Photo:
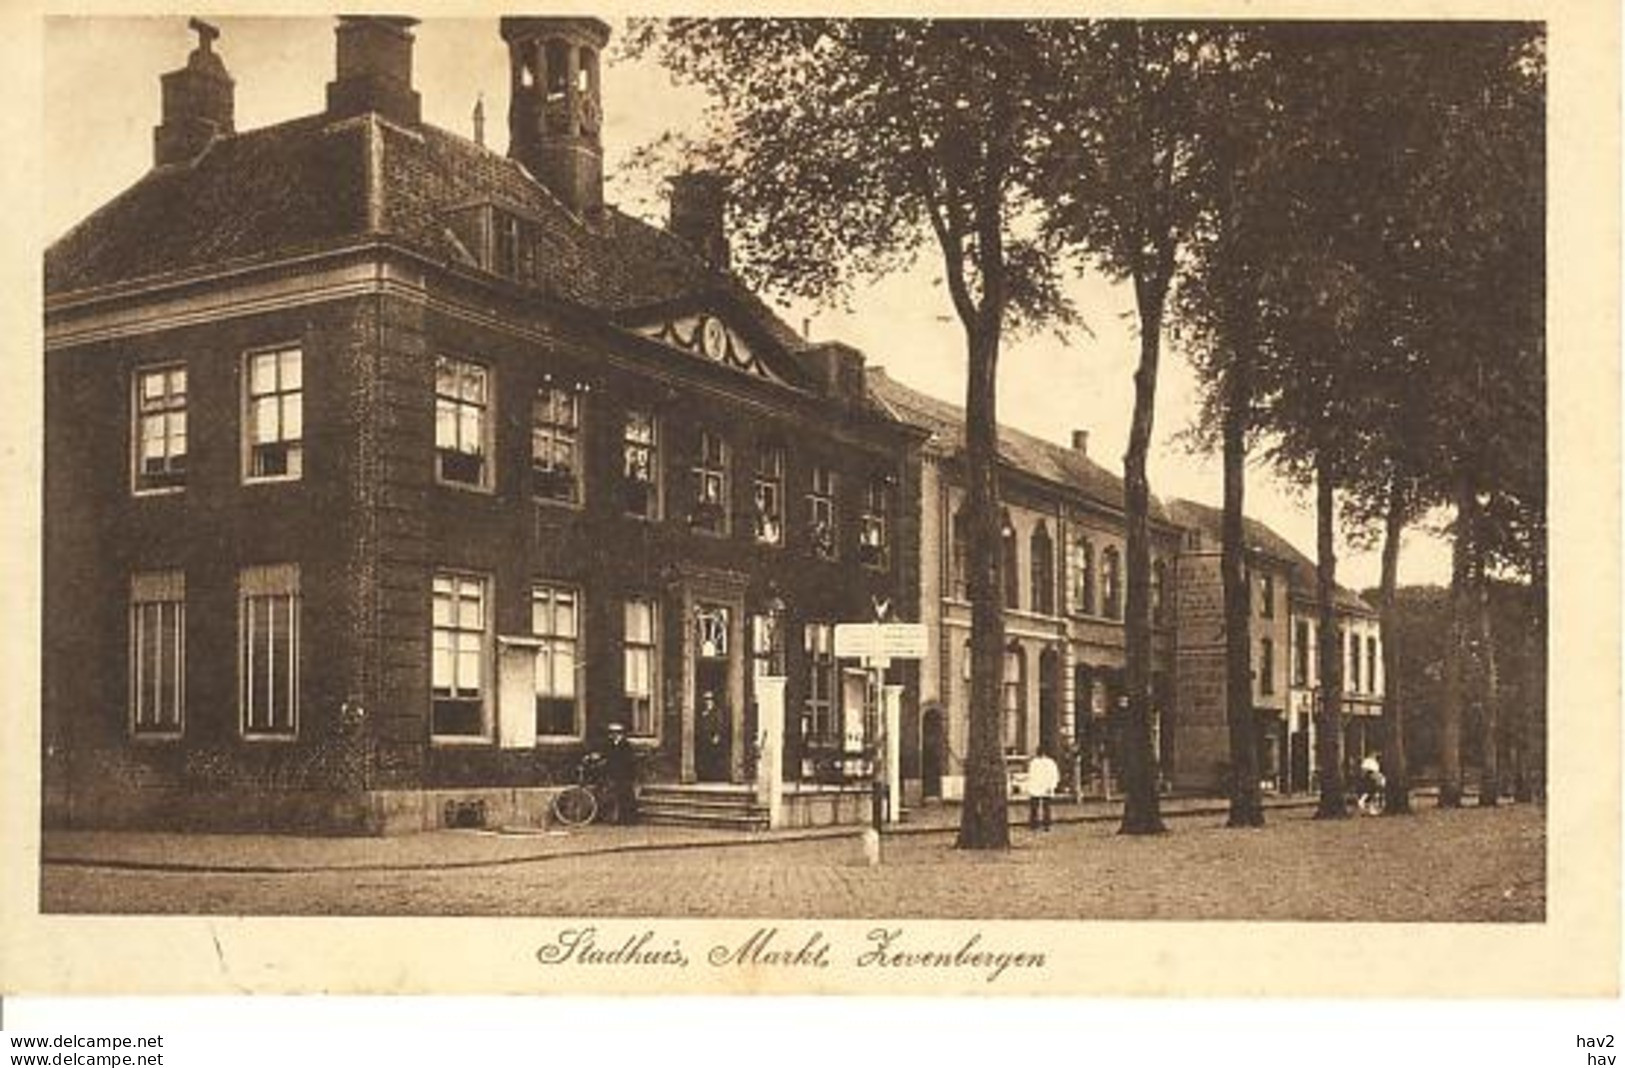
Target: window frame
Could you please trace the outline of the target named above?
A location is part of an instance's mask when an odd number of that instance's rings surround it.
[[[814,463],[809,470],[809,488],[805,498],[808,509],[808,535],[814,557],[828,561],[837,561],[840,557],[840,532],[838,516],[838,495],[839,474],[831,464]]]
[[[301,481],[304,472],[303,347],[297,340],[277,345],[257,347],[244,352],[241,363],[241,477],[244,484],[269,484]],[[299,435],[291,439],[280,437],[269,443],[256,443],[253,439],[256,427],[254,412],[256,400],[274,398],[278,399],[278,425],[280,430],[286,419],[285,397],[293,396],[298,411]],[[254,474],[256,450],[268,444],[284,446],[287,450],[287,470],[279,474]],[[256,361],[265,357],[275,357],[276,388],[269,393],[255,395],[254,366]],[[295,389],[280,389],[283,378],[282,356],[293,355],[298,365],[299,383]]]
[[[184,492],[190,473],[190,399],[192,386],[190,369],[186,360],[169,360],[157,363],[136,365],[131,368],[130,389],[130,483],[132,496],[156,496]],[[143,479],[150,477],[144,469],[145,420],[152,415],[164,419],[164,431],[166,475],[179,477],[171,481],[145,485]],[[145,378],[157,375],[164,376],[164,406],[149,412],[143,407]],[[183,426],[180,436],[186,443],[186,448],[178,454],[181,462],[178,472],[169,469],[175,457],[169,450],[176,435],[171,431],[170,417],[178,412]],[[171,400],[175,395],[170,385],[171,377],[177,370],[181,373],[183,384],[178,405]]]
[[[1260,677],[1259,694],[1264,695],[1274,695],[1275,691],[1273,672],[1274,666],[1274,646],[1273,637],[1263,635],[1260,639]]]
[[[186,593],[184,572],[177,569],[134,572],[130,578],[127,608],[127,653],[126,726],[128,738],[136,742],[169,742],[184,738],[186,726]],[[142,651],[145,628],[144,608],[156,607],[158,660],[165,659],[163,643],[166,607],[170,608],[170,622],[174,652],[172,701],[173,727],[163,728],[163,716],[153,717],[154,728],[143,726],[143,697],[147,696],[142,671],[145,661]],[[161,695],[161,672],[152,696],[155,702]]]
[[[812,619],[803,624],[803,646],[807,678],[803,701],[802,744],[814,746],[841,744],[843,736],[843,713],[841,705],[840,665],[834,651],[834,623]],[[827,695],[822,697],[818,683],[821,677],[827,688]],[[825,734],[819,731],[820,711],[825,719]]]
[[[889,566],[891,553],[890,530],[890,481],[885,475],[877,474],[871,476],[865,483],[859,526],[859,559],[863,566],[877,570],[884,570]]]
[[[496,462],[495,435],[497,415],[496,371],[492,364],[465,357],[442,353],[435,357],[433,393],[434,407],[434,481],[439,485],[462,490],[493,494],[496,484]],[[453,408],[457,442],[462,440],[462,410],[469,407],[479,413],[478,433],[480,452],[472,453],[460,448],[442,447],[440,435],[442,404]],[[479,372],[483,383],[483,399],[478,401],[441,392],[441,371],[448,366],[455,372],[471,368]],[[446,454],[478,457],[480,461],[478,481],[471,481],[448,476],[445,470]]]
[[[1047,524],[1041,520],[1034,528],[1028,539],[1029,559],[1030,608],[1034,613],[1047,616],[1056,616],[1055,591],[1054,544],[1048,532]]]
[[[758,545],[781,547],[785,544],[785,496],[784,491],[787,461],[785,448],[776,442],[764,441],[758,443],[755,466],[752,478],[752,539]],[[764,511],[764,495],[772,501],[772,511]]]
[[[477,572],[454,568],[437,568],[431,573],[430,591],[429,736],[432,745],[490,745],[495,739],[493,705],[499,680],[495,676],[495,650],[493,610],[494,590],[490,576]],[[455,635],[476,634],[479,639],[480,687],[478,694],[481,728],[478,733],[441,733],[436,731],[435,705],[439,699],[434,674],[435,638],[441,629]],[[481,619],[478,629],[455,625],[456,610],[462,600],[462,582],[474,582],[479,590]],[[454,625],[444,629],[435,622],[433,611],[438,591],[434,588],[443,579],[451,581]],[[445,700],[459,700],[459,690],[456,685],[457,667],[463,650],[460,643],[452,644],[453,691]]]
[[[1000,604],[1003,609],[1019,611],[1021,607],[1020,589],[1021,583],[1018,532],[1007,509],[1000,512]]]
[[[701,428],[697,430],[696,448],[691,474],[693,479],[688,526],[694,531],[716,537],[727,537],[731,530],[731,521],[729,465],[729,447],[725,436],[710,428]],[[714,499],[707,496],[711,486],[717,487]],[[707,512],[714,513],[714,522],[705,519]],[[708,447],[712,444],[716,445],[715,452]]]
[[[658,522],[662,515],[662,460],[661,421],[653,407],[635,405],[627,407],[622,421],[621,444],[621,513],[629,517],[649,522]],[[630,469],[634,449],[647,453],[648,479],[634,478]],[[630,488],[634,485],[647,487],[649,493],[644,511],[635,511],[630,508]],[[648,441],[634,436],[633,430],[638,416],[647,416]]]
[[[566,733],[543,731],[539,706],[532,711],[537,718],[535,736],[538,744],[576,743],[584,739],[586,730],[584,680],[583,675],[585,635],[585,607],[582,589],[573,583],[548,580],[531,582],[529,594],[531,636],[536,642],[533,693],[538,705],[545,698],[556,701],[564,700],[555,692],[544,695],[541,690],[540,676],[543,659],[547,658],[551,683],[556,690],[559,672],[554,658],[567,645],[570,655],[570,694],[572,732]],[[559,597],[566,594],[571,600],[572,629],[569,634],[540,631],[535,624],[538,599],[542,593],[547,593],[556,625]]]
[[[532,392],[530,423],[530,497],[539,504],[581,509],[585,502],[585,453],[583,447],[586,437],[585,391],[578,386],[545,378]],[[562,443],[568,444],[572,461],[568,476],[569,495],[560,496],[539,492],[539,483],[545,480],[560,480],[556,466],[539,465],[538,444],[545,441],[551,448],[556,462],[556,448]],[[562,422],[552,418],[557,410],[552,402],[561,398],[566,402],[571,422]],[[547,410],[548,420],[544,422],[540,415],[544,397],[548,399]]]
[[[297,742],[300,726],[300,687],[303,676],[301,632],[302,618],[302,597],[300,589],[300,570],[297,564],[252,566],[243,568],[238,575],[238,728],[240,737],[249,742]],[[267,687],[273,697],[271,726],[257,727],[253,725],[253,674],[256,668],[253,627],[253,603],[257,601],[270,601],[272,608],[269,621],[274,626],[275,606],[283,601],[289,613],[285,642],[288,649],[286,691],[292,708],[287,729],[277,729],[275,724],[274,681]],[[271,648],[275,651],[275,637],[273,633]]]
[[[1115,544],[1107,544],[1102,551],[1100,563],[1101,574],[1100,605],[1100,616],[1108,620],[1122,622],[1124,613],[1121,556]]]
[[[1071,606],[1074,615],[1094,618],[1098,616],[1098,595],[1096,567],[1096,555],[1093,540],[1085,535],[1079,535],[1073,543],[1074,555],[1073,559],[1074,573],[1071,592],[1077,602]]]
[[[663,646],[662,640],[660,602],[656,596],[632,593],[622,600],[622,639],[623,649],[622,694],[627,712],[626,723],[628,737],[636,743],[659,744],[663,716],[661,658]],[[631,665],[634,652],[648,656],[647,678],[649,691],[647,695],[635,695],[631,689]],[[631,614],[635,605],[643,605],[648,609],[649,633],[647,642],[634,640]],[[634,701],[647,698],[650,730],[639,731]]]

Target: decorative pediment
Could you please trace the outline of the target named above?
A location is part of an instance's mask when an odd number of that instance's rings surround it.
[[[635,327],[637,333],[671,347],[718,363],[740,372],[783,384],[783,379],[771,371],[740,335],[717,316],[702,312],[664,319],[660,322]]]

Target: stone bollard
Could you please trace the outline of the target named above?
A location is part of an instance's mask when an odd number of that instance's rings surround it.
[[[866,826],[862,833],[862,842],[863,854],[868,867],[878,867],[881,862],[881,838],[879,833],[873,826]]]

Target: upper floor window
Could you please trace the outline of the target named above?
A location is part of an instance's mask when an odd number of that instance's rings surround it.
[[[1367,636],[1366,641],[1366,688],[1368,692],[1374,693],[1378,692],[1377,676],[1379,660],[1378,643],[1376,636]]]
[[[134,474],[134,489],[139,492],[181,488],[185,485],[187,450],[187,372],[184,364],[165,367],[140,369],[135,375],[136,467]]]
[[[783,489],[785,458],[784,450],[776,445],[762,444],[758,450],[753,485],[753,537],[759,544],[780,545],[783,541]]]
[[[1260,643],[1259,690],[1261,694],[1269,695],[1274,693],[1274,651],[1273,640],[1268,637],[1263,637]]]
[[[1102,552],[1101,582],[1102,614],[1110,619],[1121,620],[1123,612],[1121,580],[1121,567],[1119,553],[1115,546],[1109,546]]]
[[[1030,563],[1032,594],[1032,607],[1035,612],[1053,616],[1055,608],[1055,595],[1053,547],[1045,525],[1041,521],[1030,538]]]
[[[624,508],[627,514],[646,519],[657,519],[659,515],[659,446],[657,422],[654,413],[648,409],[634,408],[627,411],[623,439]]]
[[[130,591],[129,646],[129,718],[131,733],[137,736],[176,737],[183,732],[185,713],[185,577],[180,571],[136,574],[132,576]]]
[[[1092,615],[1096,614],[1096,586],[1095,553],[1092,541],[1085,537],[1075,541],[1073,549],[1073,611],[1079,614]]]
[[[951,524],[950,567],[950,596],[960,600],[968,600],[969,564],[969,529],[968,516],[963,508],[954,514]]]
[[[1151,597],[1152,620],[1155,625],[1163,625],[1166,621],[1166,565],[1164,561],[1158,560],[1152,563],[1150,592]]]
[[[436,363],[436,429],[437,477],[445,483],[484,488],[491,486],[490,454],[492,421],[490,417],[491,394],[488,369],[476,363],[441,356]]]
[[[650,598],[633,598],[626,601],[624,607],[623,654],[623,682],[629,732],[633,737],[653,737],[658,733],[659,711],[659,638],[657,604]]]
[[[728,521],[727,447],[723,438],[711,431],[702,431],[699,436],[698,449],[693,470],[694,486],[694,498],[690,515],[690,524],[696,529],[715,534],[726,534]]]
[[[1308,620],[1296,620],[1293,633],[1293,685],[1301,687],[1309,686],[1310,671],[1309,626]]]
[[[859,544],[860,562],[867,566],[886,567],[889,547],[889,490],[885,477],[875,476],[868,481],[865,487],[862,512],[860,516]]]
[[[1015,530],[1007,511],[1001,514],[1000,534],[1001,538],[1001,574],[1005,607],[1011,609],[1020,609],[1020,583],[1017,540]]]
[[[1349,670],[1345,690],[1356,691],[1360,689],[1361,677],[1360,665],[1361,655],[1361,643],[1360,636],[1351,630],[1349,634]]]
[[[1261,577],[1260,585],[1261,601],[1261,614],[1263,618],[1274,618],[1275,612],[1275,593],[1273,575],[1266,574]]]
[[[483,577],[439,572],[433,577],[432,600],[432,690],[431,735],[440,738],[483,738],[487,733],[484,677],[486,670],[488,640],[487,583]]]
[[[245,737],[294,737],[298,727],[300,664],[300,595],[298,566],[289,565],[246,568],[240,578],[240,614],[241,726]]]
[[[246,381],[247,479],[297,479],[302,473],[302,355],[299,348],[248,354]]]
[[[819,464],[811,468],[809,491],[807,495],[810,538],[814,553],[822,559],[834,560],[838,554],[836,507],[836,475],[832,468]]]
[[[533,401],[531,437],[532,441],[531,457],[533,493],[538,499],[575,504],[582,500],[582,470],[580,441],[581,419],[581,397],[574,389],[545,384],[536,391]]]
[[[539,584],[532,589],[532,632],[539,640],[535,664],[535,696],[536,736],[544,738],[576,738],[583,732],[576,670],[579,664],[579,594],[572,588]]]

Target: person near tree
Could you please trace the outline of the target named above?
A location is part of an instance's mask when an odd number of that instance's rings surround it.
[[[1046,748],[1040,748],[1037,754],[1030,761],[1027,768],[1026,786],[1029,797],[1029,829],[1050,831],[1052,819],[1051,808],[1053,795],[1059,783],[1059,767]]]

